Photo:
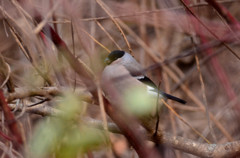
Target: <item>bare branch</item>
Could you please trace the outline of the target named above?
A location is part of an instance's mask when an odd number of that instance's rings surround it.
[[[147,135],[149,140],[156,142],[165,144],[175,149],[183,151],[197,156],[210,158],[213,157],[223,157],[221,158],[229,157],[233,157],[239,154],[240,152],[240,141],[226,142],[228,143],[220,144],[214,144],[200,143],[196,141],[186,138],[179,136],[173,136],[173,135],[166,132],[158,132],[156,137],[153,138],[151,133],[147,133],[147,131],[142,128],[138,130],[145,135]],[[28,112],[38,114],[44,116],[48,116],[50,115],[55,116],[63,114],[63,112],[54,108],[45,105],[45,106],[42,105],[37,107],[26,108],[26,112]],[[88,117],[83,119],[84,123],[88,125],[99,129],[104,130],[104,126],[102,121],[94,119]],[[117,125],[111,122],[108,122],[107,127],[108,125],[108,130],[113,133],[122,134],[120,130],[117,126]],[[10,103],[10,108],[13,109],[15,108],[15,105],[11,104]],[[19,111],[22,109],[18,109]]]

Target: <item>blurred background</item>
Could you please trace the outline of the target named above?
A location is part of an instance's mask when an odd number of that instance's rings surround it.
[[[207,143],[192,128],[198,131],[212,143],[220,144],[239,139],[239,129],[240,106],[239,95],[240,91],[239,28],[238,21],[240,17],[239,7],[240,1],[236,0],[218,0],[215,4],[200,0],[105,0],[72,0],[66,1],[46,0],[42,1],[32,0],[6,1],[0,0],[0,85],[4,92],[5,96],[18,124],[24,146],[20,149],[14,147],[14,143],[1,137],[1,157],[12,155],[12,157],[30,157],[32,151],[37,151],[39,157],[111,157],[111,152],[120,157],[138,157],[123,135],[110,133],[110,146],[106,135],[103,131],[90,128],[84,124],[82,119],[86,117],[102,121],[101,109],[92,102],[90,91],[93,87],[85,85],[85,78],[78,75],[73,67],[61,52],[65,46],[84,67],[95,76],[94,81],[98,82],[104,67],[103,60],[113,50],[123,50],[132,54],[146,69],[147,75],[164,91],[187,101],[186,105],[168,101],[174,109],[189,125],[187,125],[167,108],[161,113],[160,122],[160,127],[163,131],[197,141]],[[14,137],[13,131],[9,130],[5,114],[1,112],[1,131],[10,137]],[[52,39],[57,39],[50,30],[46,29],[44,35],[41,31],[46,25],[50,25],[66,45],[62,46],[61,43],[52,42]],[[173,149],[174,157],[197,157],[179,150]],[[62,113],[59,111],[67,111],[68,115],[57,119],[47,116]],[[84,101],[78,98],[89,97],[90,101]],[[218,11],[217,6],[223,10],[223,12]],[[108,123],[112,120],[107,117]],[[79,139],[83,137],[87,140]]]

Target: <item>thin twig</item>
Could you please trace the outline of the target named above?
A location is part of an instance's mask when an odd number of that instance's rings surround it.
[[[0,70],[0,74],[1,72],[1,71],[5,71],[4,68],[7,68],[7,72],[2,72],[3,73],[5,78],[1,85],[0,84],[0,89],[3,88],[3,87],[8,81],[10,77],[11,71],[11,69],[8,63],[6,63],[4,59],[0,53],[0,64],[2,68]]]
[[[130,45],[122,29],[118,23],[118,22],[113,16],[111,12],[112,12],[110,8],[106,6],[106,4],[101,0],[96,0],[96,1],[102,8],[110,17],[111,19],[118,29],[123,37],[125,42],[126,42],[127,45],[130,53],[132,53],[132,50]]]
[[[95,21],[97,24],[101,29],[101,30],[105,31],[104,32],[108,37],[116,46],[119,50],[122,50],[122,48],[118,45],[114,39],[107,31],[101,24],[99,21]]]
[[[93,41],[103,48],[109,53],[112,52],[110,50],[97,40],[91,35],[86,31],[83,29],[81,29],[81,31],[88,35]]]
[[[39,34],[39,33],[47,23],[48,21],[52,16],[54,12],[59,6],[61,3],[60,2],[62,1],[57,1],[56,3],[55,1],[53,8],[49,11],[47,15],[36,27],[33,31],[35,34]]]
[[[102,92],[99,82],[97,87],[98,97],[100,108],[102,119],[104,124],[103,124],[104,130],[106,133],[108,142],[111,146],[111,144],[110,136],[107,124],[107,118],[105,110],[104,102],[103,99]],[[109,148],[107,156],[109,158],[114,156],[112,156],[112,152],[111,148]]]
[[[166,105],[168,109],[178,117],[176,118],[178,118],[186,125],[190,128],[198,135],[202,138],[209,144],[210,144],[210,141],[206,138],[198,131],[194,128],[186,121],[176,112],[173,108],[162,99],[160,100],[164,103],[165,107]]]
[[[207,101],[206,92],[204,83],[200,67],[199,60],[197,55],[195,55],[195,57],[197,68],[199,73],[199,77],[201,85],[202,95],[204,103],[206,110],[206,114],[208,122],[208,125],[211,132],[211,136],[212,135],[215,142],[217,142],[217,139],[212,127],[211,121],[209,117],[209,109]]]

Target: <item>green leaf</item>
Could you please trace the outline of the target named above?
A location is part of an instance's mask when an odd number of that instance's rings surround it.
[[[59,103],[59,109],[64,112],[60,116],[54,117],[50,117],[42,121],[37,127],[29,144],[29,151],[30,149],[29,157],[39,158],[46,157],[46,156],[54,153],[58,157],[63,158],[74,157],[79,153],[83,153],[90,149],[100,145],[106,140],[104,134],[100,131],[96,129],[86,127],[85,125],[81,125],[78,120],[80,117],[78,116],[82,114],[85,108],[82,103],[78,98],[80,98],[71,93],[67,93]]]
[[[148,94],[145,88],[130,88],[126,93],[125,98],[124,107],[129,111],[134,114],[138,116],[147,115],[151,113],[152,111],[156,109],[157,99],[157,97],[153,96]]]

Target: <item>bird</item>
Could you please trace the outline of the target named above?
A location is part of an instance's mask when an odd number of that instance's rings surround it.
[[[162,91],[158,89],[158,88],[153,81],[144,74],[143,70],[144,70],[142,66],[136,60],[133,56],[126,52],[121,50],[113,50],[107,57],[104,62],[107,66],[105,68],[103,72],[104,78],[109,77],[114,78],[114,76],[116,80],[120,73],[126,73],[125,76],[131,74],[129,75],[133,78],[130,80],[132,80],[131,84],[136,83],[145,85],[149,94],[156,95],[154,96],[160,95],[165,99],[169,99],[178,102],[182,104],[186,104],[186,101],[177,97],[173,96]],[[124,74],[123,76],[123,84],[124,82]],[[122,72],[118,72],[119,69]],[[127,84],[127,79],[126,82]]]
[[[141,64],[137,62],[135,58],[130,54],[125,51],[121,50],[114,50],[108,55],[104,61],[106,66],[103,70],[101,78],[101,85],[105,96],[110,103],[115,106],[127,106],[123,108],[129,110],[129,106],[132,106],[134,108],[130,108],[130,114],[132,113],[137,116],[143,126],[147,130],[151,132],[155,130],[156,132],[158,129],[158,122],[156,116],[158,112],[157,108],[158,104],[157,102],[161,99],[169,99],[178,102],[182,104],[186,104],[185,100],[179,98],[166,93],[158,89],[154,82],[148,77],[147,77]],[[158,145],[160,150],[164,150],[162,146]],[[129,98],[134,98],[131,100],[129,102]],[[142,112],[146,109],[146,113]],[[124,101],[128,99],[128,102]],[[137,104],[133,106],[132,104]]]

